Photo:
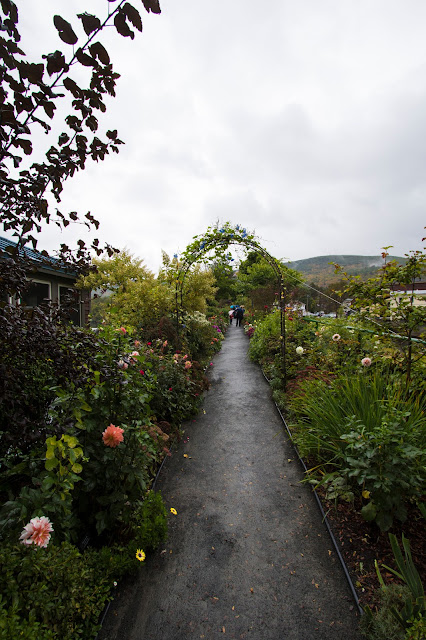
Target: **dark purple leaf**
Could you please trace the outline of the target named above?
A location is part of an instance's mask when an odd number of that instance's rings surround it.
[[[97,65],[96,60],[90,56],[85,53],[84,52],[80,47],[76,52],[75,54],[78,61],[84,66],[91,66],[93,67]]]
[[[47,71],[50,76],[54,73],[58,73],[63,70],[66,70],[68,66],[66,63],[65,58],[62,52],[56,50],[55,52],[47,55],[48,56],[42,56],[47,58]]]
[[[25,55],[25,52],[16,45],[16,43],[11,40],[10,40],[5,43],[7,48],[9,52],[15,54],[17,53],[21,55]]]
[[[26,111],[29,112],[33,110],[34,106],[34,105],[30,97],[24,96],[23,95],[19,93],[14,94],[15,98],[15,102],[16,110],[18,114],[22,112],[22,111]]]
[[[62,133],[59,137],[58,139],[58,143],[61,147],[69,141],[69,137],[66,133]]]
[[[52,119],[56,108],[56,106],[53,102],[49,101],[46,101],[42,103],[42,105],[46,114]]]
[[[17,146],[21,147],[26,155],[30,155],[32,152],[32,145],[31,141],[27,139],[20,138],[14,141],[14,145]]]
[[[44,70],[44,63],[32,64],[24,62],[18,62],[18,67],[21,78],[28,79],[31,83],[38,84],[42,82]]]
[[[89,14],[86,12],[83,14],[77,14],[79,19],[81,19],[85,33],[88,35],[97,30],[101,27],[101,21],[96,16]]]
[[[144,6],[147,11],[147,12],[152,11],[153,13],[160,14],[161,10],[160,5],[158,0],[142,0]]]
[[[74,97],[78,98],[82,97],[83,93],[82,89],[70,78],[68,77],[66,78],[65,78],[63,83],[65,88],[72,93]]]
[[[129,3],[127,1],[123,7],[123,10],[126,14],[128,18],[133,25],[138,31],[142,32],[142,23],[141,18],[139,12]]]
[[[108,53],[104,46],[99,42],[97,42],[89,46],[90,52],[94,58],[98,58],[102,64],[107,65],[110,63],[110,58]]]
[[[92,115],[85,120],[85,124],[93,131],[96,131],[98,127],[98,122],[96,118]]]
[[[116,15],[114,19],[114,24],[119,34],[125,37],[129,37],[134,40],[134,33],[129,27],[127,23],[125,14],[120,10]]]
[[[78,38],[74,32],[72,28],[71,24],[66,21],[59,15],[55,15],[53,19],[55,27],[57,28],[59,36],[62,40],[68,44],[73,45],[78,41]]]

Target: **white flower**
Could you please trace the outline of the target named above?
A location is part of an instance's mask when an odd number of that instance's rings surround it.
[[[296,352],[298,355],[302,355],[304,352],[304,351],[303,347],[299,346],[296,348]]]

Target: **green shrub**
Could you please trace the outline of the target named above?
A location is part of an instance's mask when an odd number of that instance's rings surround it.
[[[148,358],[152,368],[156,373],[156,384],[153,390],[150,406],[152,412],[157,418],[159,422],[165,421],[171,424],[175,430],[179,429],[181,423],[196,414],[201,400],[202,392],[206,385],[206,381],[198,363],[190,360],[190,355],[186,353],[170,353],[162,349],[161,345],[152,345]]]
[[[349,419],[348,424],[348,432],[340,437],[347,445],[337,458],[339,466],[338,475],[357,485],[369,501],[361,510],[363,517],[369,521],[374,520],[384,532],[392,526],[394,516],[403,521],[407,520],[406,501],[421,499],[426,481],[426,450],[413,446],[409,426],[405,421],[407,415],[397,410],[386,416],[368,432],[359,420]]]
[[[168,532],[168,521],[166,508],[160,492],[149,491],[141,505],[138,506],[132,515],[131,526],[131,540],[127,547],[125,552],[131,567],[137,550],[141,548],[144,552],[156,550],[160,544],[166,540]]]
[[[363,615],[360,620],[360,630],[367,640],[405,640],[405,633],[395,619],[392,613],[392,609],[396,607],[400,607],[405,598],[409,596],[409,589],[404,585],[393,584],[388,586],[385,590],[381,589],[379,595],[378,609],[370,615]]]
[[[249,355],[252,360],[261,364],[266,359],[273,360],[273,355],[279,352],[280,348],[280,314],[276,312],[267,315],[264,320],[256,324],[256,329],[249,343]]]
[[[203,313],[195,312],[190,314],[186,314],[184,318],[185,338],[184,342],[186,351],[190,354],[191,359],[203,363],[207,362],[220,348],[223,337],[224,326],[220,318],[216,317],[210,321]]]
[[[29,614],[28,618],[21,618],[16,612],[13,607],[5,608],[0,595],[0,640],[10,640],[14,639],[25,640],[55,640],[56,636],[46,625],[35,620],[33,615]]]
[[[110,599],[115,582],[126,568],[121,552],[105,549],[99,551],[91,550],[83,554],[70,544],[65,542],[58,546],[51,545],[47,548],[30,547],[21,545],[3,545],[0,550],[0,562],[2,569],[0,576],[0,591],[3,608],[1,615],[0,629],[28,627],[36,633],[35,637],[44,639],[57,638],[64,640],[74,640],[93,637],[99,628],[98,620],[106,604]],[[18,634],[3,637],[22,637]]]
[[[406,631],[404,638],[404,640],[423,640],[426,636],[426,618],[422,616],[411,622],[409,627]]]

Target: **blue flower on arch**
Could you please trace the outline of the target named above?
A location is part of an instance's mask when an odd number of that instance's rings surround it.
[[[176,252],[174,255],[175,260],[176,259],[178,258],[178,254]]]
[[[205,242],[202,242],[200,245],[200,249],[203,249],[205,246]]]

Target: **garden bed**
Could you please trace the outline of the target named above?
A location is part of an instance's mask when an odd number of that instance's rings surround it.
[[[374,563],[377,559],[383,577],[386,584],[397,582],[397,578],[390,573],[380,567],[383,563],[396,569],[394,558],[389,539],[388,533],[383,532],[375,525],[365,521],[359,512],[361,507],[341,500],[337,502],[325,500],[324,489],[319,489],[318,493],[332,531],[358,595],[361,608],[367,605],[371,607],[377,605],[377,593],[380,586],[377,576]],[[405,523],[395,522],[391,530],[401,542],[402,534],[409,540],[411,548],[413,560],[423,582],[426,582],[426,538],[424,534],[425,526],[424,520],[418,509],[414,506],[409,506],[407,519]]]

